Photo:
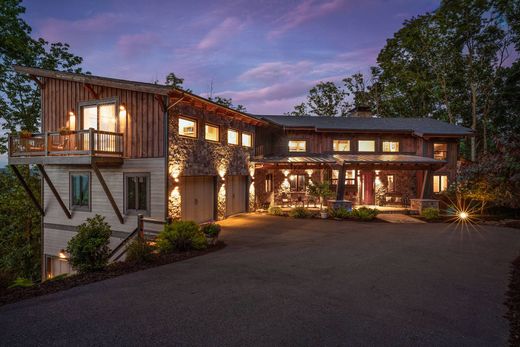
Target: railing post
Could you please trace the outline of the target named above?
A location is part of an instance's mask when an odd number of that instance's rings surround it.
[[[48,140],[49,138],[49,132],[45,132],[44,137],[44,150],[45,156],[48,156],[49,152],[48,146],[49,142]]]
[[[94,154],[94,147],[95,149],[94,142],[94,130],[93,128],[89,128],[89,145],[90,155],[93,156]]]
[[[144,225],[143,214],[138,214],[138,237],[142,242],[144,239]]]

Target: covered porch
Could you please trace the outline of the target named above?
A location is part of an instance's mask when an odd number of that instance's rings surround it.
[[[404,154],[333,154],[325,155],[274,157],[256,158],[255,163],[255,189],[258,207],[265,208],[270,205],[289,209],[298,206],[303,206],[311,209],[320,207],[319,199],[309,194],[307,189],[309,185],[329,182],[331,189],[334,193],[330,200],[346,200],[352,202],[355,207],[366,205],[390,211],[405,211],[409,208],[411,199],[421,199],[431,197],[431,173],[444,165],[446,161],[430,158]]]

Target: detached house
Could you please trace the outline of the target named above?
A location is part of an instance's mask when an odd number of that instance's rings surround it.
[[[378,205],[407,204],[411,198],[426,198],[445,189],[455,177],[459,138],[472,135],[469,129],[430,119],[387,119],[362,117],[330,118],[251,115],[228,108],[196,95],[167,86],[16,66],[15,70],[34,79],[42,90],[42,133],[10,135],[8,162],[27,189],[15,166],[34,163],[42,174],[42,205],[30,190],[26,190],[43,215],[43,252],[44,276],[49,277],[72,271],[60,255],[79,225],[96,214],[102,214],[113,228],[112,248],[117,248],[136,228],[136,215],[141,214],[155,220],[178,218],[203,223],[272,204],[287,205],[310,204],[312,199],[306,193],[306,187],[316,182],[331,181],[337,191],[337,200],[346,199],[358,204]]]

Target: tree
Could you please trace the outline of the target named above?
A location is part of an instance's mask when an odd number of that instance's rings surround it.
[[[66,44],[60,43],[49,43],[43,39],[32,39],[31,34],[31,27],[20,18],[26,9],[20,5],[20,0],[5,0],[0,3],[0,115],[2,129],[12,133],[21,130],[27,130],[33,132],[38,129],[40,120],[40,92],[35,82],[25,76],[17,74],[12,68],[14,64],[79,73],[83,70],[79,67],[83,59],[69,52],[70,47]],[[0,137],[0,153],[5,153],[6,149],[6,135]]]
[[[311,89],[309,92],[307,104],[313,114],[317,116],[345,116],[347,112],[349,105],[345,100],[345,98],[348,94],[340,88],[333,82],[321,82]]]
[[[285,113],[285,115],[290,116],[306,116],[308,115],[307,106],[305,102],[302,102],[302,103],[295,106],[293,111]]]
[[[240,112],[247,112],[247,111],[246,107],[240,104],[234,106],[232,98],[227,98],[219,96],[211,97],[211,95],[208,99],[220,105],[224,106],[228,108],[234,109]]]
[[[170,86],[171,86],[178,89],[183,90],[189,93],[192,93],[192,90],[188,88],[183,88],[184,78],[177,76],[173,71],[166,76],[165,81],[165,85]]]

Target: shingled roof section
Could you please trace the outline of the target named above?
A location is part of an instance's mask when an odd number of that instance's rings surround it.
[[[412,133],[418,136],[426,136],[430,135],[437,136],[473,136],[472,129],[430,118],[398,118],[334,117],[298,116],[255,115],[255,116],[286,128],[308,128],[317,131],[341,131],[364,132],[397,132]]]

